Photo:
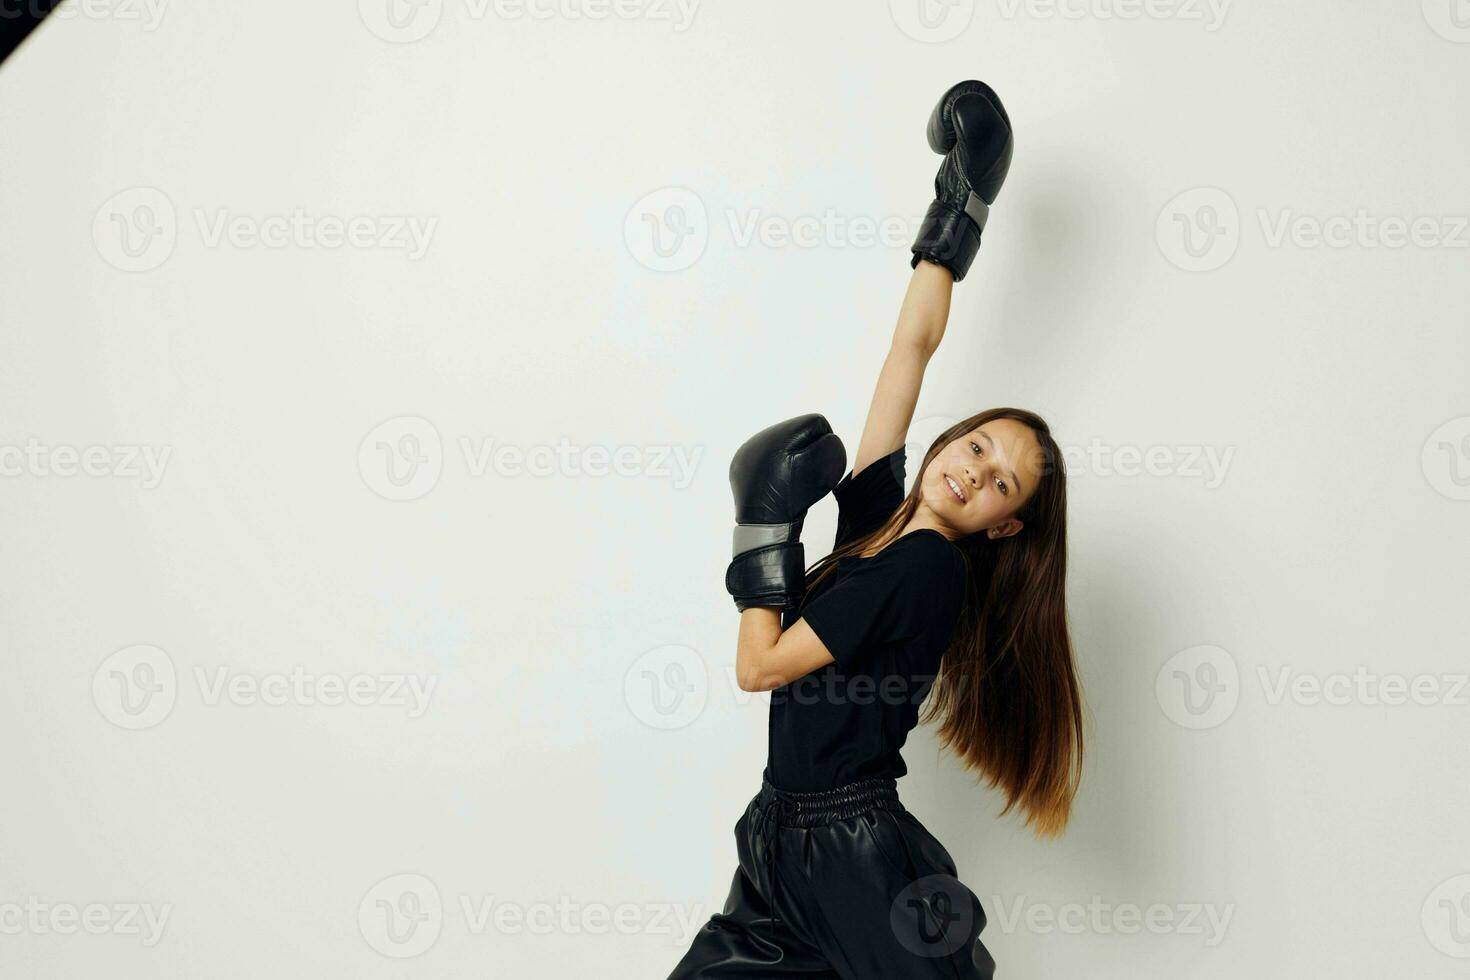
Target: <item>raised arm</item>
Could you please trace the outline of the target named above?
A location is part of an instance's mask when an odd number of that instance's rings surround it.
[[[891,345],[879,375],[852,467],[854,477],[869,464],[888,455],[904,443],[917,401],[928,362],[938,347],[946,329],[954,280],[949,269],[928,261],[920,261],[914,270],[899,315]]]
[[[893,343],[881,371],[852,468],[854,476],[872,462],[892,452],[904,443],[928,361],[945,332],[953,283],[964,279],[978,250],[989,213],[1009,169],[1013,148],[1010,120],[996,93],[982,81],[970,80],[955,84],[943,95],[930,116],[925,135],[932,150],[945,156],[934,182],[935,196],[912,248],[914,272],[901,309]]]

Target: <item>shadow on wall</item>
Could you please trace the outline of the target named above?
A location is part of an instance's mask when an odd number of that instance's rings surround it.
[[[1052,373],[1065,377],[1086,377],[1100,357],[1116,345],[1117,331],[1125,329],[1150,256],[1117,217],[1109,213],[1110,203],[1138,196],[1139,190],[1128,186],[1124,170],[1111,175],[1096,160],[1072,161],[1058,156],[1034,168],[1006,204],[1013,214],[991,234],[1008,236],[993,265],[981,279],[989,296],[986,329],[986,359],[1033,378]],[[1145,230],[1153,228],[1150,215]]]

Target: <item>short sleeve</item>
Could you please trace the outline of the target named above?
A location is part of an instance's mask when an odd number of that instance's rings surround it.
[[[851,667],[865,650],[928,634],[948,636],[958,615],[964,580],[963,560],[955,547],[938,535],[920,532],[892,544],[873,558],[864,560],[829,588],[820,591],[801,611],[801,616],[843,668]]]
[[[887,456],[872,462],[855,477],[849,472],[833,491],[839,510],[834,549],[877,529],[902,503],[905,471],[906,449],[902,446]]]

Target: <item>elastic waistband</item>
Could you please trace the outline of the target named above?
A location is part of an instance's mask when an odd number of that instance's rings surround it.
[[[777,789],[763,776],[761,789],[757,797],[759,809],[778,808],[780,823],[787,826],[817,826],[852,817],[872,809],[901,810],[896,781],[891,778],[873,778],[854,782],[829,790],[814,792],[793,792]]]

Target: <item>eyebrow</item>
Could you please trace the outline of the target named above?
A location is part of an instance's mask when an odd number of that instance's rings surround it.
[[[1013,469],[1008,471],[1008,474],[1016,488],[1018,494],[1022,493],[1021,481]],[[993,439],[986,433],[982,430],[976,429],[975,434],[984,438],[989,445],[992,452],[995,450],[995,444]]]

